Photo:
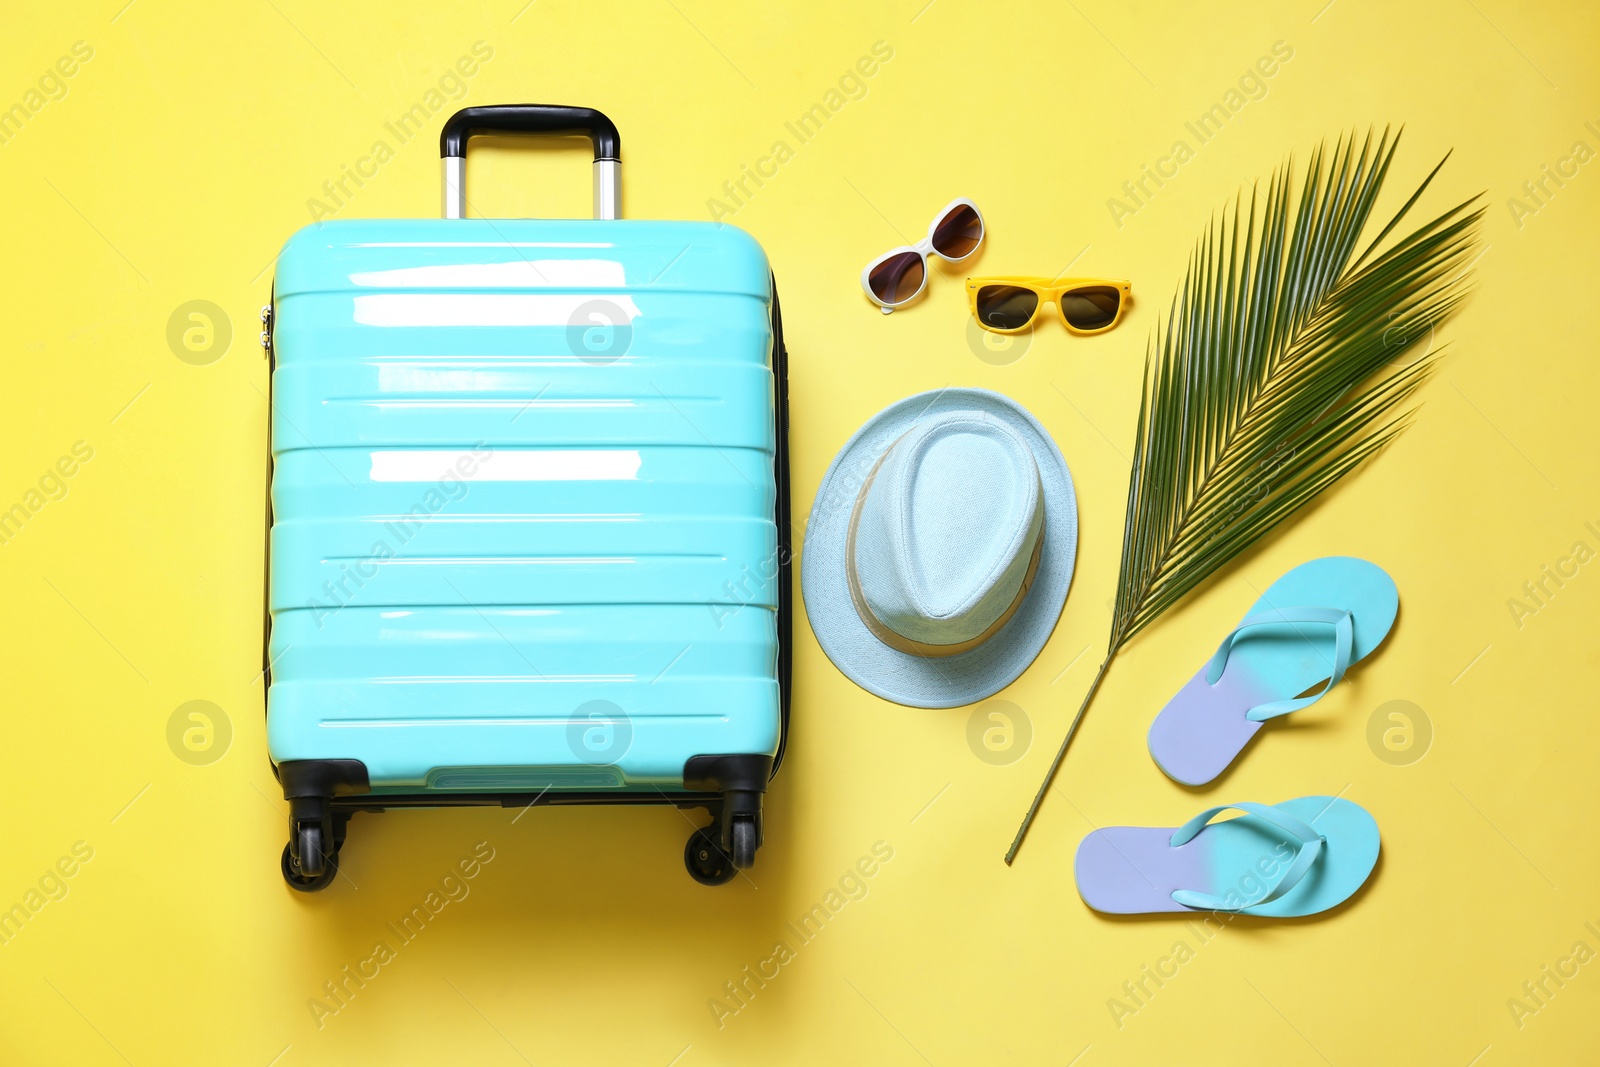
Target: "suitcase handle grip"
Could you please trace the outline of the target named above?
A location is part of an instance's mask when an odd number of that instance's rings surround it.
[[[501,132],[538,133],[559,135],[587,134],[594,148],[594,218],[613,219],[620,217],[620,137],[614,123],[600,111],[588,107],[525,104],[469,107],[456,112],[445,124],[441,132],[440,145],[443,170],[443,218],[452,219],[465,218],[464,168],[468,142],[473,135]]]

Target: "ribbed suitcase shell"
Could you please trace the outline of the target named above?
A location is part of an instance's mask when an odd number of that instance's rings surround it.
[[[780,742],[772,292],[767,258],[753,238],[724,224],[624,220],[385,220],[330,222],[297,232],[280,255],[274,289],[268,742],[273,761],[355,759],[366,765],[374,793],[682,787],[685,760],[706,753],[775,754]]]

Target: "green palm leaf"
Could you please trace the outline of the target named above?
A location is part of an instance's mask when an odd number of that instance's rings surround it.
[[[1116,652],[1192,591],[1384,446],[1415,413],[1407,402],[1428,377],[1440,352],[1408,353],[1463,301],[1483,210],[1471,200],[1454,207],[1373,255],[1413,207],[1443,165],[1441,161],[1359,256],[1356,252],[1399,141],[1386,131],[1317,147],[1296,196],[1291,196],[1291,161],[1276,170],[1263,197],[1253,189],[1246,207],[1240,198],[1211,223],[1194,250],[1181,291],[1151,341],[1130,482],[1119,580],[1107,654],[1005,859],[1011,863]]]

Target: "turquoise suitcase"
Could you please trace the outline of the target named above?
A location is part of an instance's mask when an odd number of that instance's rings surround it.
[[[463,109],[443,127],[444,219],[331,221],[299,230],[280,253],[263,338],[271,364],[271,519],[268,556],[267,733],[270,756],[291,812],[281,871],[291,887],[311,892],[332,883],[351,814],[421,806],[640,803],[706,808],[712,823],[691,836],[684,859],[695,879],[718,885],[751,864],[762,839],[762,796],[781,759],[788,720],[790,600],[785,357],[777,299],[765,253],[751,237],[728,224],[619,220],[619,137],[609,118],[588,108],[518,105]],[[468,219],[462,176],[469,137],[490,131],[588,135],[595,148],[595,220]]]

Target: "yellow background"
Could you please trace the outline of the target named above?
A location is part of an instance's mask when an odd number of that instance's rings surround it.
[[[437,3],[107,1],[20,6],[0,37],[0,106],[19,100],[79,40],[94,54],[1,150],[0,507],[20,500],[77,440],[95,454],[0,552],[3,846],[0,907],[20,901],[78,841],[94,855],[0,952],[0,1061],[19,1063],[625,1062],[630,1063],[1569,1063],[1594,1062],[1600,963],[1589,962],[1519,1027],[1506,1003],[1600,928],[1595,677],[1600,563],[1589,562],[1519,625],[1507,603],[1581,542],[1600,550],[1593,321],[1600,165],[1587,164],[1535,212],[1516,219],[1506,201],[1581,142],[1600,150],[1595,12],[1508,1],[981,5],[961,0],[765,5],[678,0]],[[1057,438],[1077,480],[1082,523],[1076,579],[1061,623],[1035,666],[1005,694],[1032,723],[1032,746],[1009,766],[980,761],[967,743],[970,710],[910,710],[872,699],[835,672],[800,619],[791,755],[768,800],[767,844],[749,877],[710,891],[682,871],[686,819],[674,810],[445,811],[357,817],[339,884],[315,897],[287,891],[276,868],[286,825],[264,751],[260,670],[266,366],[254,338],[276,248],[311,216],[306,202],[384,138],[396,150],[337,217],[432,216],[438,209],[436,130],[449,108],[522,100],[592,104],[614,117],[624,135],[626,215],[703,219],[710,199],[784,139],[794,155],[729,218],[764,243],[782,284],[792,365],[795,532],[830,459],[855,426],[899,396],[952,383],[997,389],[1025,403]],[[1451,345],[1416,425],[1377,461],[1127,649],[1113,668],[1015,869],[1000,859],[1105,645],[1144,348],[1206,218],[1248,183],[1342,129],[1393,122],[1407,127],[1381,216],[1453,147],[1426,209],[1483,191],[1489,206],[1477,296],[1439,339]],[[1384,859],[1354,904],[1318,921],[1234,923],[1206,944],[1173,919],[1112,921],[1087,912],[1072,887],[1073,849],[1098,824],[1174,825],[1211,802],[1343,792],[1379,819]],[[1403,615],[1385,648],[1320,705],[1262,739],[1218,788],[1184,791],[1151,764],[1142,740],[1151,717],[1274,576],[1302,560],[1335,552],[1377,560],[1399,583]],[[985,362],[969,347],[961,268],[937,269],[918,307],[882,318],[860,296],[857,272],[959,194],[981,204],[992,234],[973,272],[1129,276],[1138,306],[1111,336],[1084,341],[1050,324],[1014,363]],[[588,210],[587,156],[582,148],[476,153],[469,181],[485,214],[579,214]],[[482,840],[495,850],[470,889],[320,1028],[307,1005]],[[707,1006],[881,840],[894,858],[723,1027]],[[222,359],[192,366],[167,347],[168,316],[191,299],[225,307],[234,336]],[[196,698],[224,708],[234,736],[220,761],[193,767],[167,747],[168,717]],[[1434,734],[1423,758],[1395,766],[1368,747],[1368,717],[1391,699],[1417,704]],[[384,132],[480,40],[494,55],[410,144]],[[1280,40],[1294,53],[1208,144],[1184,130]],[[784,130],[880,40],[894,54],[807,144]],[[1106,202],[1182,138],[1197,150],[1174,178],[1117,226]],[[1194,954],[1121,1025],[1107,1003],[1182,940]]]

